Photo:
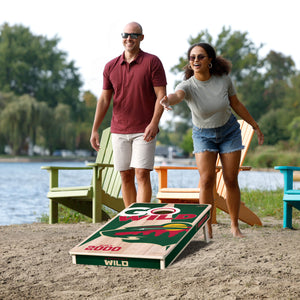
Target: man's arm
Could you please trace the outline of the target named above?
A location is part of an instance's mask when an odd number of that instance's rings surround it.
[[[92,130],[90,140],[91,145],[97,152],[100,148],[100,143],[98,130],[106,114],[110,104],[113,92],[113,90],[103,90],[97,104]]]
[[[164,110],[160,103],[160,101],[166,94],[166,86],[160,86],[158,87],[154,87],[157,99],[156,100],[154,112],[152,119],[150,123],[146,128],[144,134],[144,139],[148,142],[150,141],[157,135],[158,131],[158,127],[160,119]]]

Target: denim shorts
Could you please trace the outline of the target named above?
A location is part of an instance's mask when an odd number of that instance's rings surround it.
[[[223,154],[241,150],[245,147],[242,144],[242,140],[240,126],[235,116],[232,114],[226,124],[220,127],[214,128],[199,128],[193,125],[193,132],[192,136],[193,138],[194,149],[193,153],[198,153],[208,151],[213,152],[217,152]]]

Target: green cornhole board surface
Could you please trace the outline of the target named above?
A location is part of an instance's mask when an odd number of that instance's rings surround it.
[[[205,240],[208,241],[207,234],[207,222],[210,216],[210,212],[211,206],[206,204],[187,204],[143,203],[135,203],[122,211],[115,217],[70,251],[73,263],[78,264],[103,265],[107,266],[163,269],[170,265],[189,243],[198,230],[203,228],[204,232]]]

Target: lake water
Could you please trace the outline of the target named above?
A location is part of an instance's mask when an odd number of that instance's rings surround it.
[[[51,163],[31,162],[29,163],[0,163],[0,225],[5,225],[29,223],[37,222],[35,221],[44,214],[49,214],[48,208],[49,202],[46,195],[49,188],[49,173],[45,170],[41,170],[41,166],[47,165],[70,166],[85,166],[85,162],[67,162]],[[239,182],[241,188],[272,190],[283,187],[283,174],[276,172],[246,171],[239,174]],[[194,187],[198,185],[199,177],[197,170],[191,170],[175,171],[169,170],[168,177],[170,187]],[[73,186],[89,185],[91,180],[91,170],[83,170],[79,171],[60,171],[59,186]],[[151,174],[151,178],[153,190],[153,195],[157,194],[158,186],[158,179],[157,174],[154,170]],[[295,186],[300,189],[300,184],[298,181]]]

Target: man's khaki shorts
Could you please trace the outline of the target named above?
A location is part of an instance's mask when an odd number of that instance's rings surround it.
[[[119,171],[123,171],[128,170],[132,168],[137,168],[153,170],[154,163],[154,159],[156,144],[156,138],[147,143],[143,138],[144,133],[130,134],[118,134],[112,133],[112,141],[114,161],[114,168]]]

